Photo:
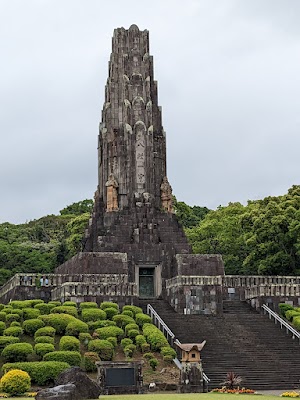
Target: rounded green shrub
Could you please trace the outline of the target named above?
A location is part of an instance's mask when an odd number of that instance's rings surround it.
[[[127,336],[132,339],[136,339],[134,338],[139,335],[140,331],[139,333],[139,330],[135,329],[132,329],[128,331]]]
[[[157,367],[158,363],[158,360],[156,358],[152,358],[149,360],[149,364],[152,370],[155,371]]]
[[[134,344],[130,344],[123,349],[123,350],[126,357],[132,357],[132,356],[136,349],[136,346]]]
[[[5,305],[1,303],[0,304],[0,312],[5,306]]]
[[[279,310],[282,315],[285,316],[286,311],[291,310],[295,309],[294,308],[292,305],[284,303],[279,303]]]
[[[55,351],[55,348],[53,344],[47,343],[36,343],[34,347],[34,350],[36,354],[42,358],[46,354]]]
[[[168,356],[172,357],[172,359],[176,358],[177,357],[177,353],[176,352],[173,348],[169,346],[166,346],[161,348],[160,352],[162,355],[163,356]]]
[[[300,318],[299,316],[295,316],[293,319],[293,325],[296,329],[300,331]]]
[[[80,333],[79,336],[79,340],[82,344],[86,344],[86,346],[91,339],[92,341],[92,336],[88,333]]]
[[[94,364],[98,361],[100,361],[100,358],[96,352],[85,352],[83,358],[83,366],[86,372],[96,372],[97,370],[96,364]]]
[[[69,323],[77,320],[74,316],[67,314],[61,313],[63,314],[57,314],[51,313],[48,315],[41,315],[39,318],[44,322],[46,326],[50,326],[54,328],[56,330],[56,334],[60,335],[64,334],[66,328]],[[71,308],[73,307],[68,307]]]
[[[150,352],[148,352],[143,355],[143,356],[146,360],[150,360],[150,359],[154,358],[154,354]]]
[[[7,345],[16,343],[20,342],[20,339],[18,337],[10,336],[0,336],[0,351],[2,351]]]
[[[59,301],[49,301],[48,304],[54,305],[56,308],[56,306],[60,306],[61,304],[61,302]]]
[[[124,307],[123,305],[122,311],[128,310],[132,311],[135,316],[138,313],[142,313],[142,309],[139,307],[132,305],[125,305]]]
[[[35,318],[37,319],[30,319],[26,320],[23,322],[23,326],[24,332],[28,335],[33,336],[37,330],[44,327],[45,325],[45,324],[41,319]]]
[[[106,340],[110,342],[114,347],[115,349],[117,346],[117,342],[118,344],[117,337],[108,337]]]
[[[47,336],[54,337],[56,332],[55,328],[54,328],[50,326],[46,326],[42,328],[39,328],[35,333],[35,338],[41,336]]]
[[[97,329],[100,328],[107,326],[116,326],[116,322],[109,320],[98,320],[100,321],[89,322],[87,323],[89,328],[92,332]]]
[[[78,339],[72,336],[64,336],[60,339],[59,346],[59,350],[62,351],[75,351],[79,352],[80,348],[80,343]]]
[[[107,327],[99,328],[95,330],[100,340],[101,339],[106,339],[109,337],[115,337],[119,339],[123,337],[124,335],[124,330],[116,326],[109,326]]]
[[[6,322],[9,323],[13,322],[14,321],[19,321],[21,320],[21,316],[19,314],[15,314],[16,313],[12,314],[7,314],[6,317]]]
[[[167,356],[163,356],[163,361],[164,361],[168,363],[172,363],[174,358],[170,355],[165,355]]]
[[[127,335],[129,331],[135,329],[135,330],[139,330],[139,328],[137,324],[135,323],[130,323],[125,326],[125,331],[126,335]]]
[[[23,311],[23,318],[24,320],[31,319],[35,319],[39,317],[41,313],[40,310],[39,310],[35,308],[24,308]]]
[[[121,340],[121,346],[123,349],[129,345],[134,343],[133,342],[132,340],[128,338],[125,338]]]
[[[31,380],[29,375],[27,372],[17,369],[13,369],[3,375],[0,382],[1,388],[4,392],[8,393],[13,396],[15,395],[22,394],[30,389],[31,385]]]
[[[112,307],[109,307],[105,308],[105,311],[108,319],[112,319],[115,315],[119,314],[119,311],[116,309]]]
[[[150,316],[146,314],[142,313],[137,313],[135,316],[136,323],[141,327],[146,323],[151,323],[152,321]]]
[[[146,341],[146,338],[142,335],[138,334],[140,335],[135,336],[135,342],[139,349],[141,350],[143,348],[141,347],[144,343],[148,343]]]
[[[285,316],[289,321],[293,321],[293,318],[297,316],[300,316],[300,312],[293,309],[294,310],[288,310],[285,312]]]
[[[105,311],[101,309],[92,308],[82,309],[82,320],[85,322],[96,321],[100,320],[104,320],[106,319],[106,315]]]
[[[48,315],[55,306],[54,304],[46,303],[39,303],[34,306],[34,308],[39,310],[42,316],[43,315]]]
[[[107,308],[114,308],[118,311],[119,311],[119,307],[117,303],[111,302],[109,302],[105,301],[107,302],[103,302],[100,304],[100,308],[104,310]]]
[[[2,336],[4,331],[6,328],[6,324],[2,321],[0,321],[0,335]]]
[[[81,362],[81,356],[79,352],[75,351],[53,351],[55,352],[48,353],[44,355],[43,360],[44,361],[56,361],[65,362],[72,366],[80,366]]]
[[[147,342],[150,344],[151,348],[153,351],[157,351],[161,349],[162,347],[166,346],[170,345],[169,344],[166,338],[163,334],[157,327],[152,324],[147,323],[143,325],[143,333],[146,338]]]
[[[67,314],[72,316],[76,318],[78,317],[78,313],[76,307],[68,306],[61,305],[63,306],[58,306],[53,308],[50,312],[52,314]]]
[[[11,336],[20,337],[23,333],[23,329],[20,327],[13,327],[6,328],[3,333],[4,336]]]
[[[16,326],[21,327],[21,323],[17,321],[13,321],[10,323],[10,327]]]
[[[144,353],[148,353],[150,350],[150,344],[148,343],[142,343],[140,347],[143,354]]]
[[[132,318],[128,316],[123,314],[118,314],[120,315],[116,315],[113,317],[113,321],[116,322],[117,326],[122,327],[120,328],[125,328],[126,325],[133,323],[135,323],[135,320]]]
[[[78,337],[80,333],[87,333],[89,332],[89,328],[88,325],[84,322],[78,319],[78,320],[70,322],[67,326],[65,331],[66,335]]]
[[[81,302],[79,306],[80,310],[81,310],[89,308],[98,308],[98,306],[96,302],[82,302],[82,304]]]
[[[17,343],[13,344],[9,344],[3,349],[2,354],[1,354],[5,362],[11,362],[26,361],[28,356],[32,354],[33,352],[33,348],[31,344],[27,343]]]
[[[7,363],[3,365],[2,369],[4,373],[5,373],[12,369],[20,369],[27,372],[31,376],[32,382],[38,385],[44,385],[53,383],[60,373],[71,366],[65,362],[60,362],[50,361],[46,362],[42,361],[37,362],[27,362]]]
[[[7,314],[5,312],[1,311],[0,314],[0,321],[1,321],[5,322],[6,320],[6,316]]]
[[[61,305],[66,306],[76,307],[77,309],[77,303],[72,301],[66,301]]]
[[[90,341],[88,345],[88,350],[97,353],[102,361],[108,361],[112,360],[114,353],[114,348],[112,344],[108,341],[106,340],[96,339],[91,341]]]
[[[46,336],[39,336],[35,337],[35,340],[34,340],[36,344],[39,343],[54,344],[54,337]]]
[[[134,313],[132,311],[128,310],[125,310],[121,313],[124,315],[125,315],[129,316],[133,318],[134,317]]]

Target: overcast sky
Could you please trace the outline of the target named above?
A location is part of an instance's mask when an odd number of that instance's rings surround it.
[[[0,222],[22,223],[49,214],[56,214],[67,205],[86,198],[92,198],[97,184],[97,138],[111,46],[111,39],[114,28],[124,26],[127,30],[132,23],[150,31],[150,51],[154,58],[155,77],[158,81],[159,103],[162,107],[163,122],[167,135],[168,177],[177,198],[189,204],[212,208],[232,202],[283,194],[294,184],[299,184],[300,164],[300,1],[296,0],[73,0],[0,0],[0,193]]]

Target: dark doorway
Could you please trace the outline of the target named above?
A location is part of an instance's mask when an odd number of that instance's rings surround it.
[[[153,268],[139,268],[139,297],[142,298],[148,298],[155,297],[154,284],[154,273],[155,269]]]

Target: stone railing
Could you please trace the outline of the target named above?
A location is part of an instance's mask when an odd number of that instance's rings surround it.
[[[214,285],[222,285],[222,276],[188,276],[180,275],[173,278],[166,280],[166,289],[169,289],[173,287],[180,286],[193,286]]]
[[[296,285],[300,285],[300,276],[258,276],[260,275],[254,276],[232,275],[223,276],[223,280],[222,285],[225,287],[249,287],[265,285],[290,285],[294,284]]]
[[[274,284],[272,285],[265,285],[256,286],[245,288],[245,300],[250,300],[259,297],[300,297],[300,284],[284,284],[278,285]]]

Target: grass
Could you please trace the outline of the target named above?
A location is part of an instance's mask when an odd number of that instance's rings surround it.
[[[152,394],[135,395],[133,396],[141,396],[141,400],[223,400],[237,400],[237,396],[242,400],[252,400],[255,395],[239,394],[240,395],[234,394],[230,394],[208,393],[193,393],[189,394],[169,393],[150,393]],[[127,400],[132,399],[133,395],[102,395],[100,400]],[[269,395],[259,395],[259,400],[274,400],[275,396]]]

